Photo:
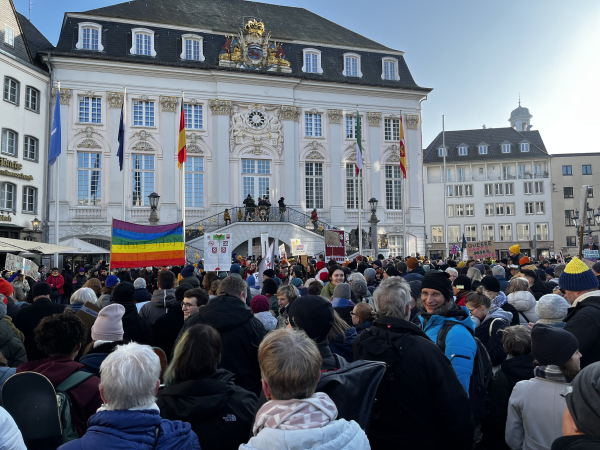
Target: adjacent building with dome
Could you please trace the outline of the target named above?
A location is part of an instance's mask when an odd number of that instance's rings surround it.
[[[446,131],[444,149],[441,132],[425,150],[423,157],[423,175],[426,206],[427,242],[428,254],[446,256],[447,249],[451,252],[453,244],[461,247],[463,234],[468,242],[493,240],[499,258],[507,257],[510,245],[519,244],[523,254],[548,257],[560,248],[555,249],[553,238],[551,166],[551,157],[544,144],[540,132],[532,129],[530,111],[520,105],[510,113],[510,127],[451,131]],[[446,157],[446,170],[444,174],[444,153]]]

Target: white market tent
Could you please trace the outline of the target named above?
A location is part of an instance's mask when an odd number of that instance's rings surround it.
[[[44,254],[63,253],[67,252],[78,251],[78,249],[71,246],[59,245],[15,239],[4,238],[0,238],[0,253],[27,252],[31,253]]]
[[[110,250],[105,249],[77,238],[78,237],[72,237],[60,242],[61,244],[69,247],[74,247],[73,250],[59,252],[59,253],[70,254],[110,254]]]

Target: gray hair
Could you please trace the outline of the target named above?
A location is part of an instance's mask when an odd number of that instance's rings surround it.
[[[457,277],[458,277],[458,271],[456,269],[449,267],[444,271]]]
[[[105,409],[112,410],[124,410],[149,405],[154,402],[157,384],[159,380],[161,367],[159,358],[149,346],[132,343],[118,346],[102,363],[100,368],[101,380],[100,387],[103,391],[106,402]]]
[[[135,289],[147,288],[146,287],[146,283],[145,279],[140,277],[140,278],[135,279],[133,283]]]
[[[555,277],[553,278],[559,278],[559,277],[563,272],[566,266],[565,264],[559,264],[554,267],[554,273]]]
[[[374,292],[374,301],[376,310],[379,315],[398,318],[406,320],[406,308],[410,305],[411,297],[410,285],[402,277],[390,277],[382,282]]]
[[[78,303],[82,303],[89,302],[96,305],[98,299],[93,289],[84,287],[82,287],[73,293],[70,299],[70,304]]]
[[[349,281],[357,281],[359,280],[366,281],[365,277],[360,273],[352,273],[348,278]]]

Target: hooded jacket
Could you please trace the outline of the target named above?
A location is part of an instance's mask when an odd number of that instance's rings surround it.
[[[198,439],[188,423],[162,419],[157,408],[149,410],[125,410],[101,411],[92,416],[89,421],[89,428],[86,434],[81,438],[67,443],[60,447],[61,450],[107,449],[118,450],[135,449],[144,450],[152,450],[155,440],[155,434],[157,427],[161,427],[156,450],[172,450],[187,449],[200,450]]]
[[[34,331],[44,317],[56,314],[61,314],[64,310],[66,306],[52,302],[47,298],[41,298],[31,304],[23,305],[14,319],[14,324],[24,335],[25,339],[24,343],[28,360],[32,361],[48,357],[37,346],[35,342],[35,336]]]
[[[59,295],[63,295],[64,293],[64,287],[65,281],[63,276],[59,274],[58,276],[49,275],[46,280],[46,283],[50,284],[52,287],[57,289]]]
[[[530,288],[530,289],[536,301],[539,300],[542,296],[547,294],[551,292],[548,287],[543,281],[538,278],[537,277]]]
[[[176,302],[175,293],[175,289],[157,289],[153,292],[151,301],[143,306],[140,310],[140,316],[144,318],[152,325],[156,322],[157,319],[167,314],[170,308],[174,307]]]
[[[89,279],[84,275],[77,274],[73,279],[73,291],[75,291],[83,287],[87,281]]]
[[[26,351],[23,343],[15,333],[9,323],[3,320],[2,319],[6,316],[7,308],[5,304],[0,301],[0,351],[7,361],[8,367],[16,367],[20,364],[28,361]]]
[[[135,303],[131,302],[119,303],[125,308],[125,312],[122,318],[122,322],[124,331],[123,340],[126,342],[134,341],[140,344],[152,345],[153,341],[153,337],[151,327],[147,320],[140,316]]]
[[[144,303],[148,302],[152,300],[152,294],[145,288],[139,288],[135,290],[133,298],[133,299],[136,304],[140,303]]]
[[[234,375],[230,372],[219,368],[215,373],[202,379],[185,381],[170,385],[158,392],[157,397],[157,404],[160,408],[162,417],[171,420],[179,420],[190,423],[192,430],[197,434],[202,450],[236,450],[242,443],[246,442],[251,433],[256,409],[257,397],[252,393],[234,384]]]
[[[509,283],[506,279],[504,275],[494,275],[494,279],[495,278],[499,281],[500,285],[500,290],[503,292],[505,292],[509,285]]]
[[[114,341],[112,342],[105,342],[95,347],[92,347],[88,353],[79,359],[79,363],[83,364],[85,367],[81,369],[100,377],[100,367],[105,358],[119,345],[125,344],[123,341]]]
[[[184,323],[184,314],[180,303],[176,302],[174,306],[169,309],[168,313],[157,319],[152,326],[153,342],[153,346],[161,348],[165,353],[169,360],[179,333]]]
[[[420,323],[423,330],[433,343],[437,343],[437,337],[440,330],[446,321],[453,321],[464,325],[460,327],[454,325],[449,331],[446,337],[446,342],[445,353],[447,357],[451,362],[460,381],[467,395],[469,391],[470,378],[473,371],[473,365],[477,347],[472,335],[475,331],[475,324],[471,318],[467,308],[457,306],[452,303],[452,308],[448,311],[445,316],[434,314],[423,313],[419,318]],[[462,355],[462,357],[455,357],[452,355]]]
[[[537,305],[536,299],[532,293],[527,291],[519,291],[511,293],[507,296],[508,302],[515,307],[519,314],[520,324],[527,326],[529,322],[535,323],[540,319],[536,314],[535,309],[536,303]]]
[[[340,333],[335,340],[329,339],[329,346],[332,352],[341,356],[349,363],[353,362],[353,342],[357,336],[357,332],[354,326],[353,326],[344,331],[345,339]]]
[[[423,267],[421,266],[417,266],[416,268],[411,270],[409,273],[410,274],[416,274],[424,276],[425,275],[425,271]]]
[[[100,383],[100,378],[93,376],[71,390],[68,395],[72,402],[71,411],[72,422],[79,436],[83,436],[87,429],[88,424],[88,420],[102,404],[98,387]],[[67,378],[75,372],[84,368],[83,364],[74,361],[66,357],[52,357],[22,364],[17,369],[17,373],[30,371],[46,376],[55,388]]]
[[[429,450],[447,448],[450,442],[455,449],[471,448],[473,440],[473,426],[469,399],[448,359],[419,327],[405,320],[383,316],[374,321],[374,325],[357,337],[354,344],[354,360],[360,359],[385,362],[390,368],[379,385],[368,435],[373,449],[386,449],[399,448],[399,443],[406,449],[424,449]],[[432,416],[445,418],[432,427],[430,421]],[[463,328],[454,325],[453,330]],[[471,334],[465,329],[472,341]]]
[[[583,354],[580,363],[582,369],[592,363],[600,361],[600,321],[600,291],[594,291],[583,295],[578,298],[574,307],[569,308],[565,320],[566,324],[564,329],[572,333],[577,339],[579,343],[579,351]]]
[[[208,304],[187,319],[182,328],[178,338],[179,340],[187,329],[196,324],[208,324],[215,328],[220,334],[222,342],[222,358],[219,367],[234,372],[236,384],[258,396],[261,390],[261,377],[258,362],[258,347],[267,333],[261,322],[255,318],[250,308],[238,298],[227,295],[222,295],[211,299]]]
[[[512,318],[512,313],[504,311],[501,307],[492,307],[481,324],[476,327],[475,332],[475,337],[479,338],[482,343],[485,347],[490,357],[491,362],[493,366],[499,366],[506,358],[506,354],[503,347],[501,330],[509,326]]]

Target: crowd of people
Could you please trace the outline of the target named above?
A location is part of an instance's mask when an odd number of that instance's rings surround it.
[[[0,388],[13,376],[29,371],[45,376],[56,390],[78,374],[87,374],[69,391],[70,421],[76,436],[62,434],[62,449],[130,448],[141,449],[396,449],[600,449],[600,263],[573,258],[566,261],[529,259],[515,245],[505,260],[431,260],[417,256],[373,259],[359,255],[343,262],[326,261],[322,255],[303,264],[294,260],[275,260],[273,267],[259,273],[256,262],[237,257],[228,272],[205,272],[201,262],[181,266],[110,270],[105,263],[78,268],[42,270],[36,279],[4,271],[0,280]],[[13,419],[9,403],[0,408],[0,449],[49,448],[50,443],[29,442],[23,424]],[[92,322],[81,318],[91,310],[97,311]],[[323,381],[333,374],[336,384]],[[369,370],[383,370],[377,378]]]

